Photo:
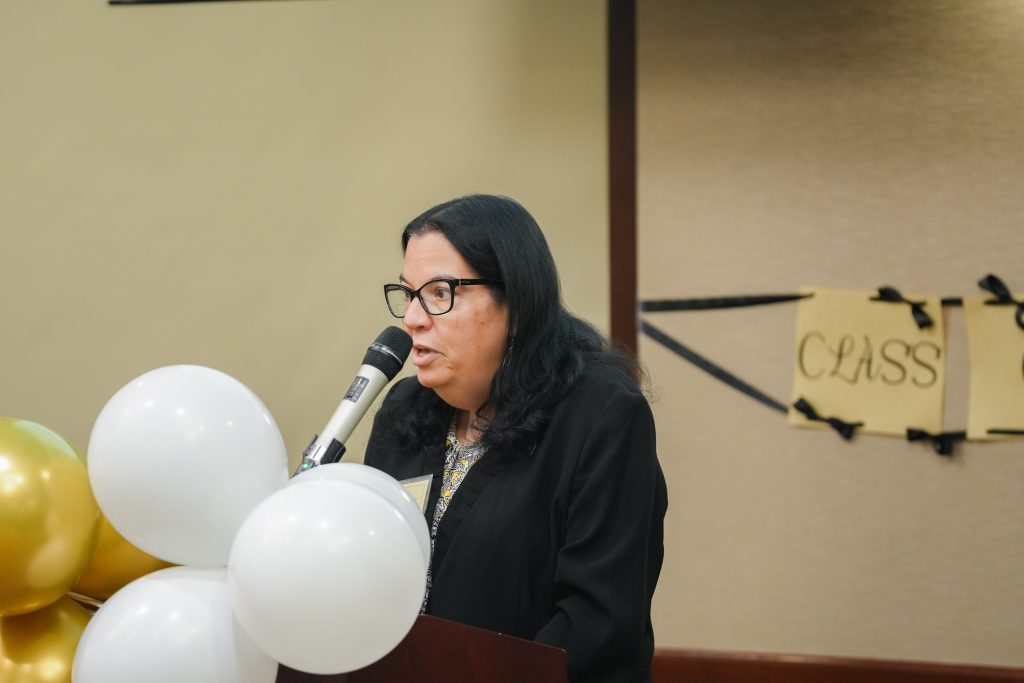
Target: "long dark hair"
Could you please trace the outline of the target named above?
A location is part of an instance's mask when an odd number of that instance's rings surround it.
[[[518,202],[504,196],[470,195],[437,205],[409,222],[402,234],[403,254],[412,236],[433,231],[443,235],[481,278],[493,279],[503,284],[489,287],[492,297],[508,306],[508,330],[503,361],[495,375],[483,412],[490,415],[489,421],[476,425],[488,449],[502,454],[525,453],[542,435],[555,405],[578,380],[587,364],[616,365],[638,384],[642,370],[633,358],[613,349],[592,325],[568,313],[562,302],[557,271],[547,243],[535,219]],[[400,440],[411,445],[425,438],[436,438],[438,427],[447,428],[453,410],[431,392],[427,392],[420,404],[393,426]]]

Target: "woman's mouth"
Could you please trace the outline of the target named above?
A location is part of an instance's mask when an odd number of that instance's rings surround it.
[[[424,366],[432,362],[440,353],[429,347],[418,345],[414,345],[412,355],[413,364],[418,367]]]

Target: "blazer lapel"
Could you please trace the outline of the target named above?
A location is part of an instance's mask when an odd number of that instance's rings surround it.
[[[473,507],[493,481],[498,467],[499,458],[492,458],[485,455],[474,465],[469,470],[453,496],[438,526],[431,563],[432,571],[435,580],[442,569],[446,554],[462,523],[471,513]],[[436,493],[432,485],[431,497],[433,501],[428,510],[428,522],[432,520],[433,510],[440,492],[440,484],[443,462],[441,468],[435,475]]]
[[[445,450],[443,438],[440,445],[424,446],[422,450],[422,468],[421,475],[433,474],[426,510],[424,514],[429,528],[432,523],[434,512],[441,491],[443,480],[443,472],[445,457]]]

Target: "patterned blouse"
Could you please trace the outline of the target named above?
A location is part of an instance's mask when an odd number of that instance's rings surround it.
[[[486,449],[479,441],[472,444],[464,444],[457,439],[455,432],[455,420],[452,421],[446,437],[446,451],[441,490],[434,512],[430,530],[431,554],[433,552],[438,526],[457,489],[468,473],[469,469],[484,455]],[[429,565],[426,580],[426,588],[420,612],[425,613],[432,584],[432,575]]]

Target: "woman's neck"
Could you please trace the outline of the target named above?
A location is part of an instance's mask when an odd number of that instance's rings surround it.
[[[455,434],[457,439],[464,444],[472,444],[479,440],[483,433],[475,428],[479,418],[479,413],[466,410],[458,410],[456,415],[455,426]]]

